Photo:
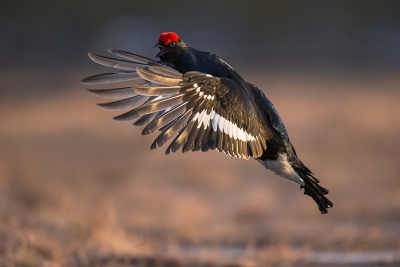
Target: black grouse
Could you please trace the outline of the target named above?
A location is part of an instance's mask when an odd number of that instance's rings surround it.
[[[156,61],[131,53],[112,49],[108,51],[122,59],[118,59],[87,53],[95,63],[122,70],[116,73],[100,74],[83,79],[81,83],[89,85],[113,83],[139,79],[145,80],[142,84],[110,89],[88,89],[91,93],[99,97],[120,99],[109,103],[99,104],[102,108],[109,110],[129,110],[114,119],[124,121],[136,119],[134,125],[145,125],[142,134],[152,134],[157,130],[161,132],[152,144],[151,149],[163,146],[167,141],[173,138],[165,153],[175,152],[181,148],[183,152],[217,150],[233,157],[247,159],[251,157],[280,176],[298,183],[317,204],[322,214],[327,213],[334,204],[324,196],[330,192],[319,185],[319,181],[297,156],[294,147],[290,142],[284,124],[273,105],[260,89],[245,80],[228,64],[214,53],[201,51],[191,47],[184,42],[174,32],[164,32],[160,36],[156,45],[161,51],[156,55],[161,61]]]

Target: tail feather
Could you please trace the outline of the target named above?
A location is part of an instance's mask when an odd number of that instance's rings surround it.
[[[299,176],[303,179],[305,184],[300,187],[305,189],[304,190],[304,194],[308,195],[309,196],[316,202],[321,213],[321,214],[325,214],[329,211],[326,209],[333,207],[333,203],[327,198],[325,197],[329,192],[329,190],[319,185],[319,181],[306,166],[301,167],[303,168],[294,167],[294,169]]]

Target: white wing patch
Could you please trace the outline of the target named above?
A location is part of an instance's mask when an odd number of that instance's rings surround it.
[[[256,138],[252,135],[244,130],[245,129],[240,128],[234,123],[223,117],[217,113],[213,109],[208,115],[206,110],[201,111],[196,113],[193,117],[191,121],[197,121],[197,128],[204,127],[205,129],[211,125],[212,129],[216,132],[218,128],[222,132],[228,135],[232,138],[246,142],[249,141],[254,141]]]
[[[205,92],[201,91],[201,86],[200,88],[196,82],[194,85],[193,83],[193,87],[196,88],[196,92],[200,94],[199,95],[200,97],[204,97],[204,99],[210,100],[214,100],[215,96],[213,95],[208,95],[203,93]]]
[[[219,121],[220,117],[220,115],[216,113],[215,113],[214,109],[213,111],[215,114],[212,120],[212,127],[214,131],[217,131]]]

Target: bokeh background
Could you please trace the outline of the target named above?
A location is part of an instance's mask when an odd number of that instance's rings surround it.
[[[400,1],[214,1],[61,1],[38,0],[34,1],[8,1],[0,6],[0,266],[396,266],[400,265],[400,8]],[[323,217],[310,197],[303,196],[297,185],[281,179],[252,160],[232,159],[216,152],[164,155],[164,149],[148,150],[154,136],[141,137],[141,129],[111,119],[115,114],[103,111],[93,104],[102,100],[89,95],[79,81],[86,76],[111,71],[90,61],[86,52],[105,54],[108,47],[126,50],[153,58],[157,51],[153,47],[162,31],[175,31],[189,44],[202,50],[213,51],[226,60],[248,80],[263,90],[280,112],[299,156],[330,191],[329,197],[336,205]]]

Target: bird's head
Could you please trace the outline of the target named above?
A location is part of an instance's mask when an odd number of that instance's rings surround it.
[[[158,47],[161,51],[155,56],[161,58],[159,59],[166,63],[172,64],[173,62],[176,58],[187,50],[187,46],[179,37],[176,33],[172,32],[164,32],[159,36],[158,41],[155,47]]]

